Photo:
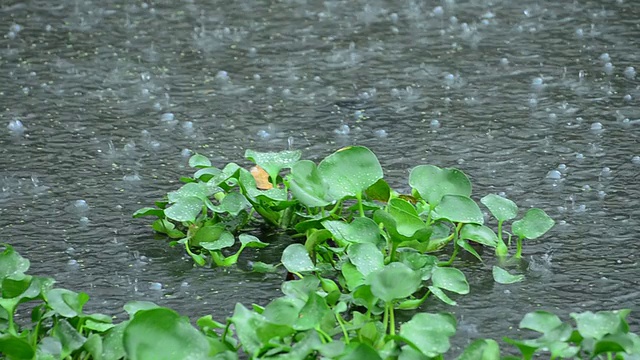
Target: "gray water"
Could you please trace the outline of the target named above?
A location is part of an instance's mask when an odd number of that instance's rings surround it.
[[[318,159],[349,143],[369,146],[379,157],[391,184],[404,191],[409,169],[421,163],[460,168],[472,178],[476,199],[490,192],[506,194],[523,208],[543,207],[558,223],[543,239],[525,243],[525,282],[512,285],[494,284],[490,272],[491,260],[484,265],[473,263],[464,269],[473,291],[458,299],[458,308],[428,302],[426,310],[454,312],[460,323],[457,347],[475,338],[514,335],[522,315],[537,308],[555,311],[565,319],[574,311],[632,308],[638,320],[638,232],[640,228],[640,83],[634,71],[640,68],[640,8],[632,1],[314,1],[60,1],[34,1],[3,1],[0,10],[0,237],[31,260],[34,273],[56,277],[60,286],[90,293],[90,310],[118,315],[127,300],[151,300],[194,318],[211,313],[220,321],[231,314],[235,302],[265,304],[278,293],[283,274],[253,274],[246,271],[249,260],[276,261],[287,240],[276,239],[270,248],[245,255],[238,266],[226,269],[195,269],[180,249],[171,249],[149,229],[150,219],[130,219],[133,212],[178,187],[177,178],[191,173],[185,162],[192,151],[208,155],[218,166],[230,161],[243,163],[244,150],[278,151],[290,147],[303,150],[305,158]]]

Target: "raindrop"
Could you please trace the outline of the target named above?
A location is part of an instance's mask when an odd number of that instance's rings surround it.
[[[339,127],[339,128],[334,130],[334,131],[336,134],[345,136],[349,134],[350,133],[350,129],[348,125],[344,124]]]
[[[175,117],[173,113],[167,112],[169,113],[163,113],[161,116],[161,121],[171,122],[174,121]]]
[[[25,131],[26,129],[23,124],[20,120],[15,119],[10,121],[7,127],[8,130],[12,133],[16,135],[22,135]]]
[[[150,291],[151,290],[158,291],[162,290],[162,284],[158,282],[151,282],[149,286]]]
[[[294,148],[294,138],[293,136],[289,136],[287,139],[287,145],[288,150],[293,150]]]
[[[608,75],[612,75],[614,70],[614,67],[612,63],[611,62],[607,62],[603,67],[603,71]]]
[[[561,175],[560,171],[556,170],[552,170],[548,172],[546,176],[547,179],[551,179],[556,180],[561,179]]]
[[[388,135],[387,131],[383,129],[379,129],[374,132],[375,136],[379,138],[386,138]]]
[[[624,76],[629,79],[631,80],[635,79],[636,73],[634,67],[630,66],[624,70]]]

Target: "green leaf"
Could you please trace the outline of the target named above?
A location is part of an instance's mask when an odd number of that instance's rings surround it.
[[[289,168],[300,159],[301,151],[297,150],[294,151],[290,150],[286,150],[275,153],[273,152],[259,152],[251,150],[245,150],[245,158],[249,159],[262,168],[268,173],[272,181],[275,181],[280,171],[284,168]]]
[[[365,280],[363,274],[358,271],[355,265],[349,262],[342,265],[341,272],[345,280],[347,287],[351,292],[355,290],[362,285],[365,284]]]
[[[460,231],[460,238],[463,239],[468,240],[487,246],[492,247],[496,247],[499,241],[497,236],[493,230],[487,226],[469,223],[463,225]]]
[[[349,344],[347,348],[342,355],[335,359],[344,360],[382,360],[382,359],[377,351],[369,345],[364,343],[358,343],[354,342]]]
[[[103,342],[102,346],[103,350],[102,356],[102,360],[118,360],[124,358],[126,354],[124,349],[123,342],[123,335],[125,327],[128,325],[128,321],[123,321],[111,329],[107,331],[103,338]]]
[[[169,202],[173,203],[177,202],[182,199],[191,197],[195,197],[204,200],[207,196],[212,194],[209,189],[204,183],[196,182],[184,184],[179,190],[169,192],[167,195]]]
[[[323,207],[330,204],[335,200],[329,196],[329,186],[320,175],[314,162],[307,160],[302,160],[295,163],[291,169],[291,178],[289,183],[289,187],[294,198],[304,205],[310,207]]]
[[[381,242],[380,231],[377,224],[372,219],[364,217],[356,217],[350,224],[343,221],[331,220],[323,221],[322,224],[326,229],[330,231],[336,241],[350,243],[366,243],[377,244]]]
[[[394,198],[389,201],[388,210],[389,214],[393,217],[396,223],[396,231],[401,235],[409,238],[414,237],[415,234],[420,231],[424,232],[427,227],[424,221],[419,216],[414,205],[400,198]],[[424,238],[428,236],[428,234],[424,234]]]
[[[347,249],[347,253],[351,262],[363,276],[367,276],[371,273],[379,270],[384,267],[384,257],[381,251],[374,244],[368,243],[357,243],[352,245]]]
[[[484,217],[479,207],[471,198],[459,195],[444,195],[437,206],[433,209],[432,216],[433,220],[445,219],[451,222],[462,223],[473,223],[481,225],[484,223]]]
[[[208,167],[212,166],[211,162],[206,156],[199,154],[194,154],[189,160],[188,162],[190,167],[195,168],[201,168]]]
[[[288,194],[286,189],[276,187],[266,190],[257,189],[256,181],[251,173],[245,169],[239,169],[239,182],[243,189],[245,194],[249,200],[256,202],[263,200],[280,202],[284,202],[288,200]]]
[[[407,339],[417,346],[424,355],[433,358],[448,351],[450,347],[449,338],[455,334],[456,330],[456,322],[452,315],[443,313],[436,314],[424,313],[418,313],[410,320],[402,325],[399,333],[402,337]]]
[[[164,210],[156,208],[146,207],[145,207],[136,211],[132,216],[133,218],[137,218],[145,216],[155,216],[159,218],[164,218]]]
[[[469,294],[469,285],[464,274],[456,268],[435,266],[433,267],[431,279],[433,286],[460,294]]]
[[[6,356],[10,359],[33,359],[35,354],[34,350],[28,342],[9,333],[5,333],[0,335],[0,353]]]
[[[181,316],[174,311],[166,308],[157,308],[146,310],[141,310],[136,313],[124,330],[123,339],[124,348],[129,359],[136,360],[154,359],[158,360],[191,359],[204,359],[208,357],[210,347],[207,338],[190,324],[189,319]]]
[[[503,284],[509,284],[519,282],[524,280],[525,276],[523,275],[511,275],[508,271],[501,268],[497,266],[493,266],[492,272],[494,280],[498,283]]]
[[[250,268],[251,266],[251,271],[257,273],[273,273],[277,271],[278,271],[278,269],[275,265],[258,261],[256,261],[251,263]]]
[[[0,280],[4,279],[8,277],[14,277],[22,274],[28,270],[30,265],[29,260],[24,258],[16,252],[12,246],[8,244],[2,243],[1,245],[5,247],[5,249],[0,255]]]
[[[452,306],[457,306],[457,302],[451,299],[444,291],[439,288],[435,286],[428,286],[428,289],[439,299],[445,303]]]
[[[229,247],[233,246],[235,243],[235,238],[231,232],[225,230],[220,234],[219,238],[213,241],[201,242],[198,244],[203,248],[210,251],[217,251]]]
[[[442,169],[432,165],[420,165],[411,170],[409,180],[410,186],[418,192],[422,198],[426,200],[432,208],[438,205],[444,195],[457,195],[467,197],[471,196],[472,187],[470,182],[466,175],[460,170],[453,168],[448,168]]]
[[[221,201],[219,206],[210,207],[211,210],[217,213],[228,213],[233,216],[238,216],[239,213],[244,210],[250,205],[245,196],[239,193],[234,191],[227,194]]]
[[[68,318],[71,318],[82,315],[82,309],[85,303],[89,300],[89,296],[85,293],[76,293],[72,291],[64,289],[56,288],[57,289],[52,289],[46,292],[46,297],[48,306],[61,315]]]
[[[296,273],[311,271],[315,270],[315,267],[309,256],[309,255],[304,245],[300,244],[291,244],[283,251],[281,261],[282,263],[289,272]]]
[[[570,315],[576,322],[578,330],[583,337],[592,338],[596,340],[600,340],[606,335],[611,334],[626,333],[628,330],[628,325],[624,319],[629,312],[628,310],[623,310],[621,311],[603,311],[595,313],[589,311],[581,313],[571,313]]]
[[[365,147],[357,146],[351,146],[339,150],[322,160],[318,166],[318,170],[321,176],[329,185],[329,193],[332,198],[337,199],[342,199],[346,197],[354,197],[361,193],[374,184],[383,177],[383,171],[376,156],[370,150]]]
[[[182,198],[175,203],[164,210],[166,217],[173,220],[181,222],[194,222],[202,210],[203,205],[203,201],[199,198],[195,197],[185,197],[187,198]]]
[[[535,311],[526,314],[520,322],[519,327],[523,329],[528,329],[536,331],[544,334],[556,328],[562,324],[562,322],[556,315],[549,312],[543,311]]]
[[[516,217],[518,212],[518,208],[516,204],[512,201],[504,197],[494,194],[488,194],[480,200],[490,211],[495,218],[499,221],[507,221],[512,219]]]
[[[477,339],[468,346],[466,348],[462,354],[456,360],[500,360],[500,352],[499,345],[496,341],[489,339]]]
[[[159,306],[152,302],[146,301],[131,301],[127,303],[126,303],[123,308],[129,314],[130,318],[134,318],[133,317],[138,311],[142,310],[146,310],[158,308]]]
[[[377,297],[386,302],[389,302],[395,299],[401,299],[410,296],[420,288],[421,282],[421,275],[404,264],[403,263],[393,262],[376,271],[372,272],[366,277],[366,281],[371,287],[371,292]]]
[[[200,243],[207,242],[212,242],[218,240],[222,234],[226,231],[224,224],[218,223],[219,224],[203,226],[198,229],[192,237],[190,244],[197,246],[201,246]]]
[[[387,182],[383,179],[379,179],[377,182],[372,185],[367,189],[366,189],[365,193],[368,198],[372,200],[376,200],[382,202],[388,202],[390,198],[391,194],[391,189]]]
[[[243,247],[256,248],[263,248],[269,245],[268,243],[263,242],[255,236],[247,234],[240,234],[238,238]]]
[[[548,216],[543,210],[537,208],[533,208],[528,210],[523,218],[512,223],[512,232],[516,235],[522,238],[533,239],[540,237],[553,227],[556,222]]]
[[[250,357],[255,354],[268,342],[276,342],[283,338],[292,334],[294,330],[291,326],[272,323],[266,320],[264,316],[246,309],[241,303],[236,303],[235,310],[233,316],[228,320],[234,324],[237,335],[243,348]]]
[[[53,329],[52,334],[55,338],[59,339],[62,346],[62,351],[60,357],[65,358],[69,355],[76,350],[81,348],[86,340],[86,338],[79,333],[74,327],[70,325],[66,319],[60,319],[56,324]]]
[[[334,315],[324,299],[313,291],[309,293],[308,301],[300,311],[297,320],[293,326],[295,330],[302,331],[316,328],[320,328],[326,331],[330,330],[333,328],[335,321]]]

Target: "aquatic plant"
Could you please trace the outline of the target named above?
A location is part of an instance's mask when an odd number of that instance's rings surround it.
[[[344,296],[335,297],[335,284],[320,277],[310,276],[281,284],[284,295],[275,299],[265,306],[254,305],[250,310],[241,304],[236,305],[234,313],[223,323],[217,322],[209,315],[198,318],[195,328],[189,320],[170,309],[158,306],[150,302],[130,302],[123,306],[130,318],[116,324],[106,314],[87,314],[83,309],[90,296],[54,286],[54,279],[27,274],[30,262],[21,256],[9,245],[3,243],[4,250],[0,255],[0,355],[11,360],[56,359],[136,360],[215,359],[237,359],[241,357],[257,359],[441,359],[451,349],[449,340],[456,332],[456,319],[448,313],[417,313],[396,331],[380,322],[380,313],[387,315],[386,304],[411,293],[420,279],[412,278],[407,286],[390,281],[391,277],[406,275],[408,267],[398,262],[388,265],[383,272],[371,276],[371,285],[352,295],[367,309],[364,313],[346,303]],[[500,347],[494,339],[479,339],[470,344],[457,359],[464,360],[530,359],[537,354],[549,354],[550,358],[593,359],[640,359],[640,337],[630,331],[626,320],[629,310],[571,314],[576,323],[575,327],[563,322],[555,315],[541,310],[527,314],[520,323],[520,328],[529,329],[542,334],[538,339],[516,340],[505,338],[506,342],[515,345],[523,356],[501,356]],[[15,316],[31,308],[31,320],[16,322]],[[374,307],[374,295],[384,300],[385,309]]]
[[[513,201],[492,193],[479,200],[496,219],[497,233],[485,224],[485,217],[477,202],[471,197],[472,187],[468,177],[460,170],[453,168],[441,168],[431,165],[420,165],[412,169],[409,178],[410,194],[402,194],[392,189],[383,178],[383,171],[376,156],[367,147],[349,146],[331,154],[317,164],[308,160],[300,160],[301,151],[266,153],[247,150],[244,156],[256,165],[250,170],[230,162],[221,169],[213,165],[209,159],[199,153],[191,157],[188,164],[197,170],[192,177],[180,178],[185,184],[177,190],[171,192],[153,208],[149,207],[138,210],[133,217],[154,216],[158,218],[152,225],[153,229],[173,239],[172,245],[181,244],[198,265],[204,265],[209,258],[212,265],[232,265],[245,247],[262,247],[268,245],[255,238],[239,237],[240,249],[228,259],[220,251],[235,244],[235,235],[250,232],[258,221],[306,237],[305,247],[315,265],[317,261],[332,264],[353,244],[371,243],[383,252],[385,264],[398,261],[398,252],[438,253],[451,243],[452,252],[445,264],[451,265],[461,249],[482,260],[472,243],[495,249],[495,253],[501,258],[508,256],[512,235],[517,236],[515,258],[522,257],[522,240],[542,237],[555,223],[542,209],[529,209],[522,219],[512,222],[512,234],[504,231],[504,223],[517,217],[518,208]]]

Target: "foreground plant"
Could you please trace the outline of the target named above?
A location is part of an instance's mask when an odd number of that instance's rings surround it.
[[[456,332],[456,319],[450,314],[417,313],[394,332],[388,329],[372,314],[381,312],[369,309],[364,313],[347,307],[344,296],[334,299],[331,284],[312,276],[282,284],[283,296],[275,299],[264,307],[255,305],[250,309],[238,303],[233,314],[225,323],[216,322],[210,315],[196,320],[197,328],[186,318],[172,310],[147,302],[131,302],[123,306],[130,318],[117,324],[112,323],[112,318],[106,315],[85,313],[82,308],[89,298],[87,294],[54,287],[54,279],[28,275],[29,262],[5,244],[0,256],[0,355],[9,360],[53,359],[140,360],[210,359],[229,360],[247,357],[253,359],[443,359],[450,348],[449,340]],[[629,310],[572,314],[576,327],[563,322],[553,314],[541,311],[526,314],[519,327],[542,333],[539,338],[531,340],[504,339],[518,348],[522,357],[506,356],[501,359],[530,359],[537,354],[547,354],[553,359],[640,359],[640,337],[630,331],[626,320]],[[500,349],[495,340],[479,339],[470,344],[457,359],[461,360],[501,360]],[[374,280],[370,292],[379,294],[387,302],[393,302],[395,297],[391,292],[397,290]],[[32,308],[30,321],[14,322],[16,315],[25,311]],[[370,296],[365,294],[361,298],[364,302]],[[18,309],[24,303],[30,304]]]

